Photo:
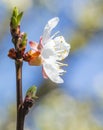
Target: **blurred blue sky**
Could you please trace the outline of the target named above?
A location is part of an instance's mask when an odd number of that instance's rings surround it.
[[[68,72],[63,76],[65,83],[59,86],[61,86],[72,95],[82,99],[91,98],[96,96],[97,98],[102,99],[103,99],[102,93],[101,90],[103,87],[103,37],[103,33],[101,34],[95,34],[88,42],[85,46],[80,48],[73,52],[71,52],[68,58],[68,59],[64,62],[69,64],[69,66],[65,68]],[[24,10],[24,15],[21,24],[21,30],[27,33],[28,35],[28,41],[32,40],[38,42],[41,35],[42,35],[43,29],[48,20],[52,18],[53,17],[57,16],[61,19],[58,25],[53,31],[54,32],[59,30],[61,34],[65,37],[67,41],[70,41],[72,37],[73,32],[74,32],[76,27],[80,24],[78,22],[79,20],[81,11],[82,11],[84,7],[85,9],[88,2],[87,0],[76,0],[78,1],[73,0],[67,1],[69,0],[63,0],[65,1],[61,2],[58,0],[54,0],[51,4],[51,1],[49,5],[49,2],[42,6],[37,5],[39,6],[34,5],[32,0],[29,1],[33,3],[32,4],[24,8],[20,6],[21,10]],[[13,60],[9,59],[7,56],[8,50],[14,46],[11,42],[11,36],[9,30],[9,24],[8,22],[6,28],[6,33],[2,31],[2,27],[6,24],[3,24],[3,20],[7,20],[9,23],[10,15],[11,17],[10,11],[12,8],[12,4],[8,6],[8,2],[5,0],[1,0],[0,3],[0,17],[3,19],[0,19],[1,25],[0,30],[0,34],[5,33],[5,34],[0,42],[0,76],[0,95],[1,101],[0,106],[5,105],[7,105],[7,102],[12,101],[16,102],[15,101],[15,68]],[[24,93],[26,92],[27,88],[34,84],[37,86],[41,86],[40,85],[43,81],[44,80],[41,73],[41,67],[32,67],[27,65],[29,64],[25,63],[24,62],[23,69],[23,87]],[[51,8],[54,6],[56,8]],[[29,48],[27,45],[27,49]],[[26,5],[21,4],[24,6]]]
[[[101,91],[103,86],[100,85],[103,85],[103,51],[103,39],[102,35],[97,35],[93,37],[85,47],[80,49],[76,51],[72,54],[71,54],[69,59],[68,60],[69,63],[68,72],[65,76],[66,79],[65,84],[65,85],[69,92],[70,90],[74,96],[75,95],[77,97],[82,99],[83,97],[88,99],[89,98],[93,96],[97,96],[97,97],[101,96],[99,92],[97,91]],[[101,93],[102,95],[102,92]]]

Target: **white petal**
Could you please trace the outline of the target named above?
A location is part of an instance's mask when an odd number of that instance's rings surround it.
[[[50,19],[46,25],[44,29],[44,30],[42,38],[42,42],[44,45],[49,38],[50,38],[50,34],[52,29],[55,28],[55,27],[58,23],[59,22],[59,18],[57,17],[53,17],[55,18]]]
[[[49,78],[51,78],[49,79],[56,83],[63,83],[64,81],[63,80],[59,75],[58,68],[56,68],[56,66],[51,62],[48,63],[44,62],[43,65],[43,67],[48,77]]]
[[[55,38],[54,37],[55,49],[56,53],[57,51],[58,60],[62,60],[66,58],[68,56],[70,49],[70,44],[68,44],[65,40],[63,36],[59,36]]]
[[[55,55],[54,51],[50,48],[44,48],[42,52],[42,55],[43,59],[47,59],[53,56],[54,58],[55,56]]]
[[[57,17],[53,17],[55,18],[50,19],[45,27],[45,29],[49,28],[51,30],[58,24],[59,20],[59,18]]]
[[[56,57],[56,52],[54,50],[54,46],[53,48],[54,42],[53,40],[50,40],[46,43],[48,44],[45,44],[42,50],[41,54],[44,59],[47,59],[51,57]]]

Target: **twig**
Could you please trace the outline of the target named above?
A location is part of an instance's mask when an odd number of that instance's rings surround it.
[[[23,101],[22,96],[22,68],[23,60],[22,59],[18,59],[15,61],[16,71],[16,86],[17,92],[16,90],[17,94],[17,128],[15,129],[19,130],[23,130],[24,124],[24,117],[25,117],[23,113],[22,105]]]

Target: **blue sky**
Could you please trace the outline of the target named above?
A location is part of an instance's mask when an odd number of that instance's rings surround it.
[[[87,46],[78,50],[72,54],[71,55],[69,62],[68,73],[66,75],[66,79],[68,79],[65,83],[66,88],[71,91],[75,93],[73,94],[77,96],[77,97],[86,98],[98,95],[99,93],[94,89],[96,89],[95,87],[96,77],[100,75],[102,75],[103,77],[103,60],[102,61],[103,55],[103,40],[102,36],[94,36],[91,40],[89,44],[87,44]],[[98,90],[99,88],[99,82],[100,80],[98,82]],[[103,78],[102,76],[101,80],[103,80]]]

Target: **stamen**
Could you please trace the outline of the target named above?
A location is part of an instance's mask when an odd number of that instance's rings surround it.
[[[56,35],[60,33],[60,31],[58,31],[53,35],[51,37],[52,40]]]
[[[67,72],[63,70],[61,73],[59,70],[59,75],[62,75]]]
[[[65,54],[65,50],[59,50],[55,52],[59,53],[64,52]]]
[[[60,66],[68,66],[68,64],[64,64],[60,62],[57,61],[57,64]]]

